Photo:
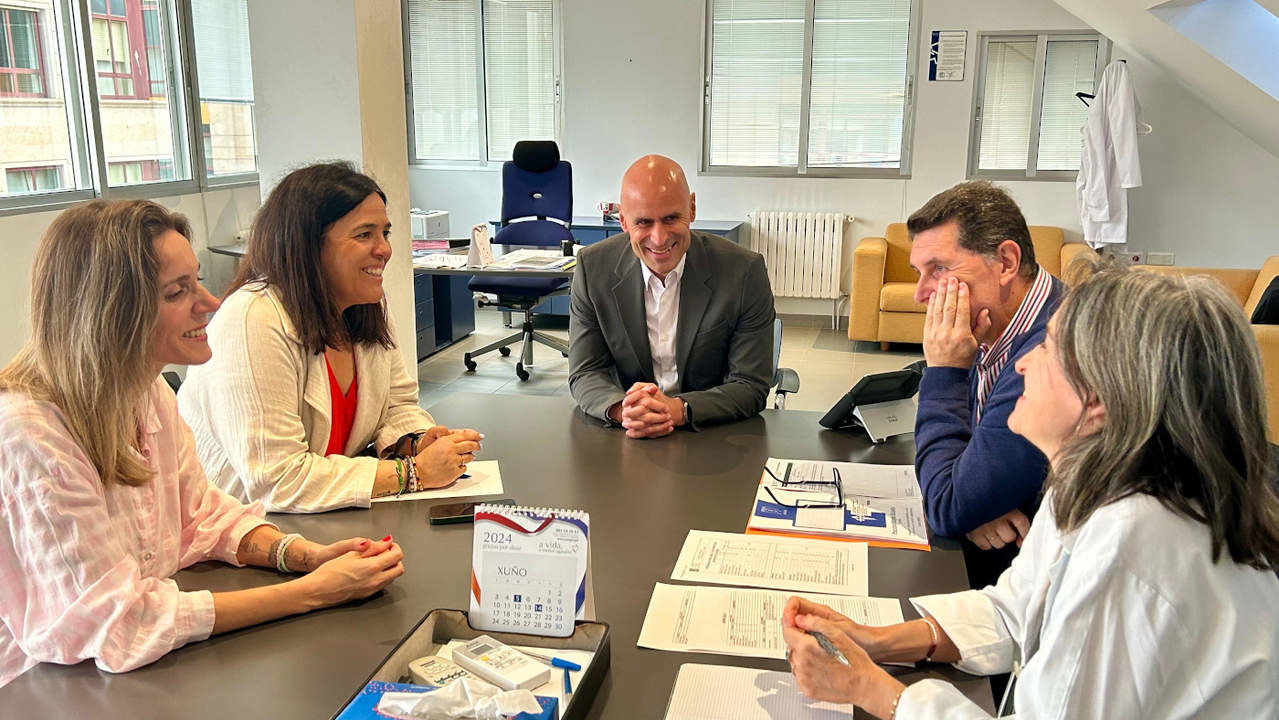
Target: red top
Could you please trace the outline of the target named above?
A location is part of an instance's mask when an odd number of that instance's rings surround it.
[[[358,400],[358,373],[353,373],[351,384],[344,396],[326,355],[325,359],[330,391],[332,424],[330,436],[325,455],[343,454],[348,440]]]

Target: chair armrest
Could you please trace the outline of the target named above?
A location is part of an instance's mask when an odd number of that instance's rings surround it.
[[[1061,246],[1060,255],[1061,278],[1069,286],[1076,284],[1074,280],[1076,276],[1072,273],[1071,264],[1081,258],[1086,258],[1095,260],[1098,256],[1094,250],[1084,243],[1066,243]]]
[[[798,393],[800,388],[800,378],[796,371],[790,368],[778,368],[776,372],[776,393]]]
[[[869,237],[862,239],[854,250],[850,283],[849,336],[851,340],[878,341],[878,314],[880,293],[883,286],[888,241],[882,237]]]

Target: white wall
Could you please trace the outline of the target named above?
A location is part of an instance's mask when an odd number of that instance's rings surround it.
[[[921,0],[921,46],[931,29],[968,29],[968,59],[964,82],[926,82],[927,46],[918,53],[914,156],[911,179],[746,178],[697,175],[701,133],[699,114],[704,3],[697,0],[651,0],[642,4],[617,0],[564,0],[564,99],[563,156],[573,163],[575,212],[589,215],[598,201],[617,198],[620,175],[635,158],[650,151],[669,155],[684,165],[697,196],[700,218],[742,220],[753,208],[836,210],[856,215],[845,256],[859,237],[879,234],[887,223],[901,220],[933,194],[965,178],[974,85],[977,31],[1086,29],[1086,25],[1049,0]],[[1148,63],[1130,55],[1138,94],[1156,134],[1142,139],[1146,187],[1132,193],[1132,248],[1175,251],[1179,264],[1256,266],[1277,244],[1263,232],[1276,226],[1276,204],[1253,200],[1279,184],[1279,160],[1256,146]],[[412,169],[409,173],[414,206],[449,210],[453,234],[497,216],[500,205],[500,174],[495,170]],[[1003,183],[1019,201],[1030,223],[1063,226],[1070,240],[1080,239],[1072,182],[1024,181]],[[780,299],[779,311],[829,313],[829,303]],[[1206,247],[1204,238],[1222,238]]]
[[[258,205],[258,190],[256,186],[216,190],[203,193],[156,198],[156,202],[186,215],[192,226],[191,242],[201,263],[207,286],[216,290],[227,283],[235,266],[229,257],[208,253],[207,247],[232,243],[238,229],[249,225]],[[27,340],[30,330],[30,272],[36,249],[42,235],[58,212],[37,212],[0,217],[0,238],[4,238],[6,250],[5,261],[0,264],[0,306],[9,309],[0,315],[0,365],[7,364]]]

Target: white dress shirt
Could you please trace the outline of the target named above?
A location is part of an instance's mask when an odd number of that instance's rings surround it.
[[[676,352],[676,337],[678,321],[681,279],[687,255],[667,275],[664,282],[641,262],[645,290],[644,294],[647,331],[656,383],[664,394],[670,395],[679,391],[679,382]]]
[[[1013,689],[1018,718],[1279,718],[1279,581],[1275,574],[1234,563],[1226,551],[1216,564],[1212,560],[1209,530],[1205,525],[1175,514],[1149,495],[1134,495],[1095,511],[1082,526],[1063,536],[1053,521],[1051,492],[1035,518],[1020,554],[995,585],[976,591],[911,598],[917,610],[936,619],[961,652],[960,670],[985,675],[1014,671],[1014,660],[1021,667]],[[908,687],[900,698],[896,718],[985,718],[989,716],[947,682],[926,679]]]

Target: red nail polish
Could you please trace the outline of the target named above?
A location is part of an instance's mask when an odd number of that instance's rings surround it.
[[[370,544],[368,540],[365,540],[360,542],[358,546],[362,548],[366,547]]]
[[[392,536],[389,534],[381,540],[384,542],[388,541],[392,539]]]

